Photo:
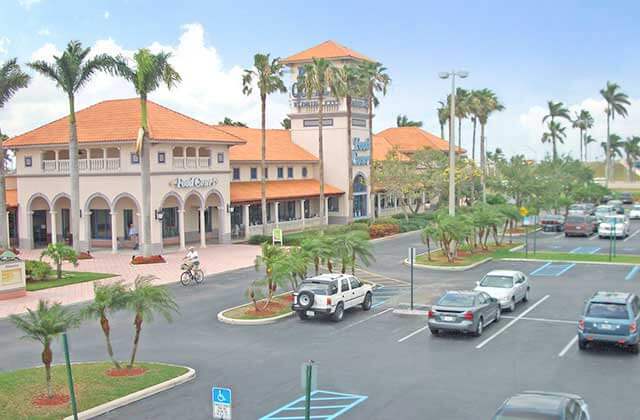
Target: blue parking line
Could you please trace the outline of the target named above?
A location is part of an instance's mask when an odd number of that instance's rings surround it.
[[[554,275],[557,277],[563,274],[572,268],[577,264],[573,263],[568,265],[567,266],[556,274]]]
[[[371,306],[372,309],[382,305],[387,302],[387,300],[383,300],[383,301],[377,303]]]
[[[367,396],[326,391],[316,390],[311,393],[311,419],[316,419],[333,420],[350,410],[367,399]],[[292,413],[292,416],[284,412],[297,411],[304,411],[304,405],[300,406],[306,398],[303,396],[285,405],[262,417],[258,420],[305,420],[304,414]],[[313,410],[335,410],[335,412],[324,414],[314,414]],[[320,401],[332,401],[335,405],[315,405]]]
[[[548,262],[542,266],[530,273],[530,275],[534,276],[538,274],[538,273],[546,268],[550,265],[552,264],[551,260],[550,262]]]
[[[630,271],[625,278],[625,280],[629,281],[633,279],[640,270],[640,266],[634,266]]]

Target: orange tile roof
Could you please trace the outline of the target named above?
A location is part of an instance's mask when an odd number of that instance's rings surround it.
[[[386,160],[388,155],[390,151],[394,150],[394,146],[385,138],[379,135],[373,135],[374,143],[374,147],[373,151],[374,157],[374,161],[381,161]],[[407,161],[410,159],[405,154],[397,150],[399,160],[403,161]]]
[[[5,190],[6,202],[6,206],[9,207],[16,207],[18,206],[17,195],[17,190],[15,189],[7,189]]]
[[[317,157],[303,148],[293,143],[291,139],[291,134],[289,130],[281,129],[268,129],[266,132],[266,161],[303,161],[314,162],[319,161]],[[230,126],[215,126],[217,128],[247,141],[245,144],[234,146],[230,149],[230,161],[259,161],[261,158],[261,129]]]
[[[288,199],[297,199],[318,197],[320,192],[320,184],[318,180],[314,179],[306,179],[302,180],[267,181],[267,200]],[[261,200],[261,182],[257,181],[249,182],[232,182],[230,188],[231,202],[236,204],[241,203],[257,202]],[[339,195],[345,193],[339,189],[325,183],[325,195]]]
[[[78,132],[79,143],[111,142],[116,141],[135,141],[140,124],[140,105],[138,97],[129,99],[111,100],[103,101],[76,112]],[[231,143],[244,143],[238,137],[148,100],[148,114],[150,138],[154,140],[191,141],[205,141]],[[6,147],[53,144],[68,144],[69,135],[68,118],[66,116],[23,134],[17,136],[5,142]]]
[[[445,151],[449,151],[449,143],[446,141],[418,127],[393,127],[382,131],[376,135],[382,137],[403,153],[413,153],[424,148]],[[456,153],[465,153],[465,150],[458,148]],[[374,146],[374,154],[375,152],[375,144]]]
[[[351,58],[352,59],[368,61],[374,61],[366,56],[337,43],[331,40],[329,40],[315,46],[290,56],[281,61],[286,64],[306,62],[310,61],[314,58],[341,59]]]

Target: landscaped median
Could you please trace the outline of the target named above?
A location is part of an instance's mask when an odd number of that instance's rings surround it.
[[[138,374],[134,376],[118,376],[111,374],[113,365],[107,362],[97,362],[95,363],[79,363],[72,365],[78,412],[90,411],[82,414],[79,418],[91,418],[187,381],[195,377],[195,372],[188,367],[157,363],[137,363]],[[0,417],[10,419],[60,419],[72,415],[69,400],[69,392],[64,365],[52,366],[52,390],[56,398],[48,398],[43,383],[45,372],[44,367],[38,367],[0,373]]]
[[[275,296],[271,300],[267,307],[265,300],[260,300],[231,308],[221,311],[217,316],[218,320],[224,323],[236,325],[260,325],[272,323],[290,316],[294,314],[291,308],[293,298],[291,292]]]
[[[442,250],[431,251],[430,256],[427,252],[416,256],[414,266],[419,267],[437,270],[458,271],[462,271],[470,269],[496,258],[496,253],[502,252],[510,255],[512,249],[517,249],[522,244],[502,244],[500,245],[487,245],[487,249],[478,248],[471,252],[467,249],[459,249],[456,257],[452,262],[448,259]],[[410,264],[407,258],[404,264]]]

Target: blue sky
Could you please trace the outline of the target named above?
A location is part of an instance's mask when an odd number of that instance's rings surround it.
[[[489,147],[501,146],[510,153],[524,153],[540,159],[549,147],[542,147],[538,140],[544,128],[538,122],[548,99],[559,100],[577,109],[585,107],[593,111],[596,120],[603,120],[598,91],[609,79],[618,82],[633,100],[638,97],[638,51],[640,2],[561,1],[388,2],[366,1],[270,2],[190,1],[178,8],[175,1],[97,0],[88,1],[38,0],[4,0],[0,21],[0,62],[15,55],[23,62],[61,50],[69,39],[78,39],[97,50],[128,51],[154,44],[174,49],[184,66],[202,67],[189,73],[194,83],[171,95],[159,93],[158,100],[211,123],[227,116],[258,124],[255,100],[242,98],[241,91],[229,88],[241,69],[249,66],[254,52],[262,51],[284,57],[331,38],[386,64],[394,83],[378,112],[375,129],[380,130],[394,124],[397,113],[406,113],[412,119],[423,120],[428,131],[439,133],[435,112],[436,102],[446,96],[449,84],[436,78],[440,70],[463,67],[471,73],[463,88],[492,88],[506,105],[506,111],[493,118],[488,129]],[[63,102],[44,81],[31,86],[32,93],[22,93],[0,113],[0,126],[21,132],[64,113]],[[99,87],[81,97],[81,106],[117,95],[132,96],[124,87],[112,88],[101,78]],[[640,119],[632,106],[629,118],[613,127],[622,135],[640,134]],[[287,103],[285,96],[275,98],[269,121],[273,127],[286,115]],[[566,146],[560,150],[575,153],[577,133],[570,129]],[[598,121],[592,135],[604,139],[603,125]],[[463,141],[468,148],[470,124],[463,132]],[[197,86],[212,85],[210,89],[199,93]]]

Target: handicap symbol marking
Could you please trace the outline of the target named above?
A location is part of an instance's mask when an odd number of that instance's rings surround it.
[[[367,396],[334,392],[328,391],[316,390],[311,393],[310,417],[314,419],[333,420],[352,409],[367,399]],[[258,420],[305,420],[305,397],[303,396],[285,405],[262,417]]]
[[[553,276],[558,277],[562,275],[571,269],[577,264],[573,263],[559,263],[547,262],[547,263],[533,271],[528,275],[533,276]]]
[[[227,405],[231,405],[232,401],[232,393],[230,388],[212,387],[212,400],[214,404]]]

